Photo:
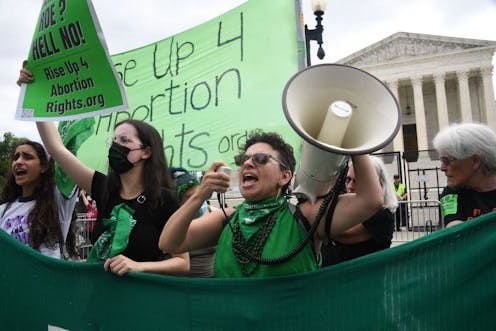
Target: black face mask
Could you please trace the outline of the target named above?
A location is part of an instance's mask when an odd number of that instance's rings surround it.
[[[134,167],[134,164],[130,162],[127,158],[128,154],[132,150],[124,146],[117,143],[113,141],[109,149],[108,156],[109,164],[112,170],[118,174],[122,174],[128,171]],[[134,149],[133,150],[137,150],[142,148]]]

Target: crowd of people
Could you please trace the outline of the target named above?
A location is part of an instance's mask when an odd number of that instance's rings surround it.
[[[109,173],[105,174],[89,168],[65,147],[55,125],[50,122],[36,122],[43,145],[32,141],[21,142],[12,153],[12,161],[0,199],[0,228],[18,240],[45,255],[57,258],[76,255],[74,240],[75,206],[79,189],[89,218],[97,219],[91,231],[92,248],[87,258],[87,262],[102,262],[104,270],[122,276],[129,272],[144,272],[197,277],[269,277],[307,272],[346,261],[390,247],[398,208],[398,202],[407,198],[406,188],[395,174],[393,184],[380,158],[367,155],[352,155],[344,178],[345,192],[333,188],[314,203],[303,198],[293,203],[290,189],[295,172],[296,162],[293,149],[278,133],[255,130],[250,133],[234,160],[239,170],[239,191],[244,201],[237,205],[213,208],[206,203],[213,195],[225,193],[230,186],[230,177],[220,169],[228,164],[223,161],[214,161],[200,179],[186,169],[168,166],[161,137],[155,128],[142,121],[127,119],[116,124],[108,148]],[[496,134],[483,124],[468,123],[452,125],[437,134],[433,142],[440,155],[441,167],[449,182],[441,197],[442,213],[448,227],[496,209]],[[57,189],[54,172],[55,161],[77,185],[71,196],[64,196]],[[23,68],[18,83],[30,83],[33,79],[31,73]],[[88,201],[86,192],[90,192],[92,202]]]

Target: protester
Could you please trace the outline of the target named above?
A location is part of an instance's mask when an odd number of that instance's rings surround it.
[[[445,226],[452,226],[489,212],[496,210],[496,134],[488,126],[478,123],[465,123],[461,124],[454,124],[440,131],[433,139],[433,145],[438,152],[441,162],[441,169],[447,177],[447,186],[441,194],[441,205],[443,218]]]
[[[81,189],[80,195],[83,203],[86,209],[85,219],[96,219],[98,214],[97,206],[96,205],[96,201],[89,196],[86,195],[86,191],[82,190]]]
[[[91,233],[93,230],[96,222],[94,221],[96,220],[98,215],[98,211],[96,203],[96,200],[92,199],[91,197],[86,195],[86,191],[82,190],[80,190],[80,196],[83,203],[86,209],[85,218],[86,225],[86,229],[87,233]]]
[[[110,172],[108,176],[89,168],[65,147],[53,122],[36,122],[38,131],[48,151],[72,180],[81,188],[89,192],[96,201],[99,210],[96,224],[91,234],[93,246],[87,261],[105,261],[104,269],[118,275],[123,275],[131,271],[180,275],[186,274],[189,270],[189,257],[187,253],[179,254],[171,254],[170,258],[158,248],[158,239],[165,223],[179,206],[173,191],[174,185],[170,177],[160,134],[150,125],[140,120],[128,119],[116,124],[113,138],[109,140],[109,158]],[[32,73],[25,68],[25,61],[17,83],[31,83],[34,79]]]
[[[73,191],[69,197],[64,197],[56,187],[54,162],[41,144],[27,140],[20,143],[16,148],[12,156],[11,166],[6,175],[5,183],[0,198],[0,228],[19,241],[39,251],[44,255],[56,258],[62,258],[65,251],[72,257],[76,257],[75,238],[74,229],[72,221],[73,212],[77,199],[77,190]]]
[[[215,253],[215,246],[194,250],[189,252],[190,260],[190,269],[189,276],[196,277],[209,278],[213,277],[213,264]],[[176,184],[176,195],[181,205],[188,200],[191,195],[197,190],[200,183],[196,176],[183,168],[169,167],[170,173]],[[204,201],[197,213],[196,217],[199,217],[205,213],[211,212],[214,208]]]
[[[367,220],[347,230],[340,234],[333,236],[333,240],[322,247],[323,266],[333,265],[362,256],[385,249],[390,247],[394,229],[394,214],[398,205],[397,199],[387,172],[383,162],[377,156],[371,156],[383,193],[384,205],[377,213]],[[356,181],[355,174],[352,163],[350,161],[345,182],[347,193],[354,193]]]
[[[314,205],[309,201],[303,201],[296,206],[291,207],[286,196],[293,174],[296,161],[291,147],[277,133],[266,133],[260,130],[252,131],[234,161],[239,168],[239,190],[245,201],[234,208],[220,209],[194,219],[197,212],[205,200],[215,192],[223,193],[229,188],[229,176],[217,168],[227,165],[221,161],[214,162],[205,173],[198,189],[171,217],[165,226],[160,238],[159,245],[164,250],[177,253],[217,245],[214,267],[215,277],[265,277],[300,273],[318,269],[320,261],[320,251],[322,240],[330,238],[330,234],[336,235],[372,216],[381,206],[383,202],[380,185],[369,157],[365,155],[352,157],[357,177],[356,193],[345,194],[338,196],[334,194],[318,199]],[[322,218],[313,235],[300,222],[310,227]],[[325,222],[327,210],[331,211],[329,218],[333,223]],[[330,202],[325,208],[321,206],[323,201]],[[311,236],[306,243],[304,238],[309,232]],[[326,223],[330,225],[330,233],[326,231]],[[333,196],[336,200],[328,199]]]

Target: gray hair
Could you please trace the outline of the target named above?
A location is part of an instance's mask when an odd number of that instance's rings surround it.
[[[393,188],[394,187],[387,170],[383,162],[379,157],[371,155],[370,157],[376,171],[383,193],[383,197],[384,201],[383,203],[383,207],[389,210],[393,213],[395,212],[398,206],[398,199],[395,192]],[[351,169],[353,163],[350,161],[348,165]]]
[[[433,140],[434,148],[440,153],[444,153],[461,160],[469,158],[474,155],[480,156],[481,160],[481,168],[483,172],[488,175],[492,175],[496,174],[496,134],[486,125],[479,123],[464,123],[460,124],[453,124],[437,133]]]

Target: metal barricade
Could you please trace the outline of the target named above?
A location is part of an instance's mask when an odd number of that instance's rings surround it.
[[[92,246],[90,239],[90,234],[94,227],[96,219],[91,219],[85,218],[85,214],[79,215],[78,213],[77,224],[76,246],[79,253],[79,257],[82,261],[86,259],[90,250]]]
[[[441,216],[440,203],[438,200],[408,200],[404,201],[398,201],[398,208],[394,216],[395,220],[394,226],[395,228],[392,241],[393,246],[416,239],[444,227]],[[225,196],[225,205],[231,207],[241,203],[244,199],[237,193],[227,192]],[[214,207],[220,207],[216,195],[213,195],[209,201],[210,205]],[[297,204],[296,199],[291,202]]]
[[[400,243],[414,240],[420,237],[433,232],[444,227],[442,220],[440,208],[440,202],[437,200],[409,200],[405,201],[398,201],[399,205],[395,215],[395,230],[393,236],[393,243]]]

